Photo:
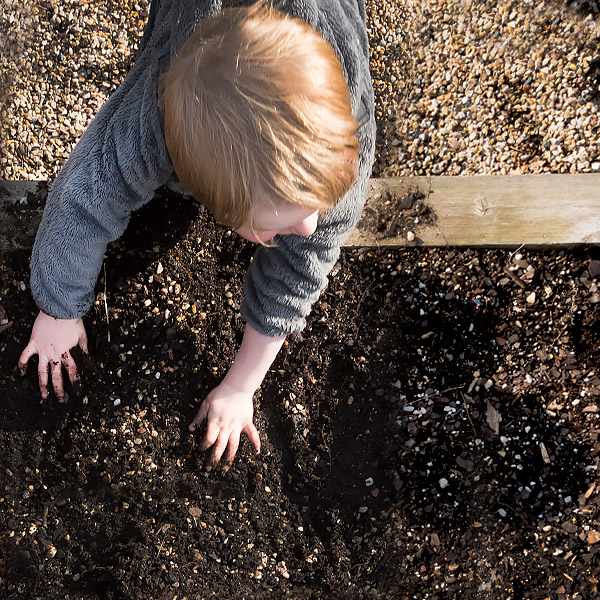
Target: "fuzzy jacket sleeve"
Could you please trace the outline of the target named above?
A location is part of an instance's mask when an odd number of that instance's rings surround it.
[[[331,44],[342,62],[350,92],[353,113],[359,122],[358,137],[360,148],[360,166],[358,179],[348,192],[319,224],[314,234],[308,238],[292,235],[276,237],[274,247],[261,247],[256,252],[246,277],[241,311],[248,323],[258,332],[272,337],[289,334],[304,329],[305,318],[327,283],[329,274],[339,256],[341,247],[360,218],[365,200],[374,158],[375,130],[373,91],[369,71],[369,50],[365,19],[364,2],[360,0],[290,0],[279,3],[279,7],[293,15],[302,18],[315,28]]]
[[[163,120],[158,107],[158,80],[188,38],[200,19],[221,10],[223,0],[152,0],[148,20],[135,63],[122,84],[101,109],[79,141],[51,188],[31,256],[31,290],[38,307],[46,313],[57,318],[73,318],[85,315],[93,300],[93,292],[107,244],[121,236],[128,224],[130,213],[151,200],[156,189],[172,179],[173,169],[164,140]]]
[[[172,166],[166,149],[157,102],[157,84],[159,61],[155,52],[143,52],[123,83],[102,108],[82,136],[51,188],[31,256],[31,288],[34,299],[42,311],[57,318],[76,318],[87,312],[93,300],[93,292],[107,243],[116,239],[124,232],[131,212],[149,201],[157,188],[164,184],[172,173]]]

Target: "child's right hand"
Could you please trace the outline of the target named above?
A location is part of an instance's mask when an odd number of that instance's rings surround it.
[[[205,420],[207,427],[201,446],[201,451],[205,451],[212,446],[212,451],[207,461],[206,470],[210,471],[221,461],[225,473],[230,468],[238,448],[241,434],[247,435],[255,452],[260,453],[260,440],[258,432],[253,423],[253,404],[252,399],[253,393],[246,390],[240,390],[224,381],[209,393],[189,427],[190,432],[196,431]]]
[[[33,355],[37,354],[39,359],[38,372],[40,392],[45,400],[48,396],[48,387],[50,379],[58,402],[64,402],[65,397],[62,368],[64,367],[72,385],[76,386],[79,380],[76,364],[70,352],[73,347],[78,346],[87,354],[87,335],[81,318],[71,319],[58,319],[50,316],[40,311],[33,326],[30,340],[20,357],[18,365],[21,375],[25,374],[28,361]]]

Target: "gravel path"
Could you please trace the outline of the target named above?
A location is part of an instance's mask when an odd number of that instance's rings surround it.
[[[447,175],[558,172],[591,172],[600,170],[600,149],[597,142],[600,93],[600,15],[596,1],[585,2],[489,0],[485,1],[453,0],[367,2],[372,49],[372,70],[376,92],[379,136],[375,176],[443,174]],[[132,64],[148,9],[148,1],[86,2],[79,0],[25,3],[2,0],[0,61],[4,94],[2,109],[4,147],[0,177],[10,179],[45,179],[54,176],[91,119],[119,84]]]
[[[46,179],[54,176],[93,117],[123,79],[131,66],[147,15],[148,3],[72,0],[30,3],[21,7],[10,0],[2,0],[0,11],[0,30],[3,34],[0,49],[0,71],[5,73],[1,112],[3,121],[4,152],[0,158],[0,179]],[[6,46],[14,52],[4,52]]]
[[[600,170],[600,150],[597,144],[600,71],[600,21],[593,3],[570,2],[571,11],[564,2],[531,0],[477,0],[439,0],[435,2],[410,2],[407,13],[406,42],[409,52],[394,108],[395,132],[387,141],[398,148],[396,160],[386,161],[381,170],[383,175],[433,175],[590,172]]]

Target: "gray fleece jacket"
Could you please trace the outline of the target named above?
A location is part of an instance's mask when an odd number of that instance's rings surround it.
[[[157,104],[158,79],[190,35],[199,19],[217,13],[228,5],[245,3],[233,0],[154,0],[134,66],[121,85],[100,110],[77,144],[67,162],[52,185],[33,249],[31,261],[31,290],[38,307],[47,314],[63,319],[80,317],[88,311],[93,301],[95,286],[107,244],[121,236],[127,225],[131,213],[151,200],[156,189],[176,179],[164,140],[163,120]],[[301,18],[320,32],[332,46],[343,64],[354,114],[359,121],[360,173],[356,183],[319,224],[314,234],[307,238],[291,235],[277,237],[275,247],[258,247],[246,277],[241,314],[254,329],[266,335],[277,336],[301,330],[313,304],[326,284],[328,275],[338,258],[340,249],[361,215],[374,156],[375,129],[373,92],[369,72],[369,53],[364,0],[274,0],[274,5],[288,14]]]

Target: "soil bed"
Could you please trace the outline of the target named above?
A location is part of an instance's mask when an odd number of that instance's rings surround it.
[[[385,239],[410,236],[413,245],[417,245],[417,239],[414,233],[419,231],[424,226],[430,226],[436,223],[437,217],[435,213],[428,204],[426,195],[415,186],[402,195],[392,192],[387,192],[380,200],[376,206],[366,205],[358,228],[365,232],[372,234],[376,239]]]
[[[600,258],[596,249],[538,252],[451,250],[345,251],[303,333],[288,341],[256,399],[256,416],[264,451],[254,458],[245,440],[230,472],[205,474],[198,439],[186,427],[205,395],[225,375],[244,330],[238,311],[243,277],[253,248],[214,223],[193,201],[160,192],[152,203],[133,217],[124,239],[109,248],[95,306],[86,320],[91,350],[81,394],[60,407],[53,398],[40,402],[34,365],[23,380],[14,368],[36,313],[27,288],[27,268],[15,260],[0,267],[0,390],[0,595],[5,599],[278,598],[596,598],[600,531],[597,481],[600,379],[597,374]]]

